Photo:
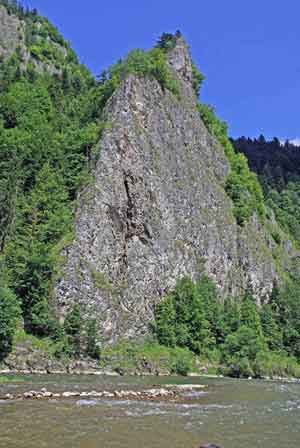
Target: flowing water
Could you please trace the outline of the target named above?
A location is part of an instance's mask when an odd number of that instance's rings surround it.
[[[16,394],[20,392],[46,387],[52,391],[139,389],[158,384],[183,383],[208,384],[205,390],[187,394],[183,402],[178,403],[163,401],[114,401],[103,399],[82,399],[38,401],[0,401],[0,447],[11,448],[172,448],[197,448],[203,442],[213,442],[225,448],[300,448],[300,385],[289,383],[219,379],[189,378],[133,378],[81,376],[36,376],[24,379],[22,383],[13,382],[0,385],[0,397],[7,393]]]

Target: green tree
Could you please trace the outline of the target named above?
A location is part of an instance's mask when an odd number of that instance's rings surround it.
[[[195,93],[197,97],[199,96],[201,87],[203,82],[205,79],[204,75],[199,71],[195,64],[192,64],[192,85]]]
[[[211,333],[211,337],[213,337],[215,342],[219,342],[223,340],[223,331],[224,333],[223,324],[223,306],[219,297],[215,283],[206,275],[202,275],[196,283],[196,293],[199,297],[201,302],[201,307],[203,308],[203,312]]]
[[[176,315],[175,328],[177,345],[190,348],[193,351],[197,353],[204,353],[209,349],[213,342],[209,321],[206,319],[203,300],[197,290],[196,286],[190,278],[184,278],[179,280],[173,293],[173,298]]]
[[[176,45],[176,40],[179,35],[173,35],[172,33],[168,33],[164,32],[160,37],[157,42],[157,47],[164,50],[168,50],[173,49]]]
[[[274,310],[275,320],[282,332],[283,336],[283,345],[286,352],[300,360],[300,278],[294,277],[281,288],[276,287],[273,291],[271,299],[271,304]]]
[[[203,297],[209,293],[214,295],[215,291],[211,286],[206,278],[196,286],[190,278],[186,277],[178,281],[174,290],[170,293],[168,297],[159,304],[155,313],[155,328],[158,339],[161,344],[171,346],[187,347],[191,350],[199,354],[205,354],[214,346],[215,342],[209,321],[205,315],[205,301]]]
[[[91,358],[98,359],[100,358],[100,348],[98,339],[97,330],[96,319],[93,319],[88,321],[87,328],[87,344],[86,351],[87,355],[91,357]]]
[[[12,281],[17,295],[21,298],[21,302],[26,329],[40,336],[49,336],[54,328],[54,318],[49,304],[51,295],[52,277],[54,272],[55,254],[51,252],[52,248],[68,230],[71,222],[71,215],[68,205],[68,197],[61,176],[46,163],[38,175],[36,181],[36,185],[27,199],[20,207],[17,220],[18,226],[15,239],[10,242],[7,249],[8,261],[14,268],[11,272]]]
[[[173,347],[176,345],[175,324],[176,315],[172,296],[169,296],[156,306],[155,313],[155,322],[153,326],[155,332],[158,339],[159,343],[166,346]]]
[[[252,296],[249,292],[246,292],[242,300],[241,307],[241,325],[249,328],[254,331],[257,336],[261,339],[263,339],[263,334],[261,325],[260,316],[258,312],[257,307]]]
[[[64,324],[64,330],[68,338],[69,344],[72,348],[75,356],[79,356],[81,349],[81,342],[82,322],[81,309],[79,304],[75,304],[66,316]]]
[[[0,361],[4,359],[8,355],[12,348],[14,335],[18,319],[20,318],[20,309],[16,297],[8,288],[0,286]]]
[[[224,329],[224,335],[226,336],[237,331],[240,326],[241,321],[240,308],[238,303],[236,299],[231,297],[230,297],[225,300],[224,307],[223,323]]]
[[[264,304],[260,312],[260,316],[262,327],[264,338],[268,346],[269,350],[274,351],[281,351],[283,348],[283,335],[274,315],[274,311],[271,304]]]
[[[228,367],[228,375],[239,377],[248,376],[252,376],[254,371],[253,370],[254,363],[258,354],[265,348],[261,338],[257,334],[255,330],[244,325],[242,325],[236,332],[227,336],[223,346],[223,360]]]

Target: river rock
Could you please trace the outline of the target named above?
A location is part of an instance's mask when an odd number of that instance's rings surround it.
[[[95,392],[94,397],[97,398],[101,398],[103,395],[103,393],[101,392]]]
[[[211,443],[206,444],[200,445],[200,447],[198,448],[222,448],[221,446]]]
[[[78,392],[72,392],[66,391],[68,392],[63,392],[62,395],[62,397],[67,398],[76,397],[80,396],[80,393]]]
[[[54,398],[60,398],[61,396],[61,394],[59,393],[53,393],[52,396]]]
[[[116,398],[123,398],[123,397],[122,393],[118,391],[114,391],[114,394]]]
[[[89,392],[84,391],[80,393],[80,397],[89,397]]]
[[[53,394],[52,393],[52,392],[47,391],[43,393],[43,397],[46,398],[51,398]]]
[[[133,391],[131,391],[131,395],[130,393],[131,397],[137,398],[138,396],[137,392]]]
[[[30,399],[34,398],[35,395],[31,392],[25,392],[23,395],[24,398],[26,399]]]
[[[109,391],[104,391],[103,393],[103,397],[108,398],[112,398],[114,397],[114,393],[108,392]]]
[[[196,384],[195,385],[191,384],[180,384],[176,385],[166,385],[165,387],[179,390],[188,391],[194,390],[197,389],[202,389],[207,387],[206,385],[202,385]]]
[[[66,391],[62,393],[55,393],[44,388],[39,391],[32,390],[24,392],[24,393],[15,397],[11,394],[7,394],[4,399],[10,399],[14,398],[25,399],[39,399],[62,398],[71,398],[75,397],[86,398],[102,398],[100,397],[108,398],[131,399],[143,399],[147,400],[156,399],[179,398],[185,394],[183,392],[187,390],[187,388],[172,389],[162,388],[154,388],[142,390],[143,391],[127,390],[101,391]]]

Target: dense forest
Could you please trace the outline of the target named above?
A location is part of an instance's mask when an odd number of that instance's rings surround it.
[[[237,152],[243,154],[247,157],[251,170],[256,173],[260,182],[264,195],[265,204],[274,212],[276,219],[281,225],[284,230],[299,244],[300,242],[300,148],[288,141],[282,143],[276,138],[268,142],[262,135],[257,139],[253,139],[242,137],[232,141]]]
[[[38,16],[36,11],[25,11],[17,3],[2,1],[5,6],[9,2],[9,12],[16,14],[25,22],[25,44],[31,58],[24,64],[21,44],[11,56],[0,64],[0,166],[1,170],[0,191],[0,239],[1,255],[0,314],[1,324],[0,352],[3,357],[10,351],[17,320],[21,317],[26,330],[40,336],[61,335],[50,304],[51,286],[55,268],[59,242],[71,232],[72,205],[78,188],[87,179],[89,154],[101,131],[101,121],[91,115],[94,109],[86,103],[93,100],[92,90],[97,84],[87,70],[77,62],[77,58],[57,31],[47,20]],[[38,71],[36,61],[47,64],[55,61],[56,75],[51,75],[46,71]],[[57,44],[66,49],[64,58]]]
[[[100,151],[99,142],[106,125],[103,113],[106,104],[125,77],[130,73],[143,77],[155,78],[163,88],[178,97],[179,89],[166,60],[166,53],[173,48],[179,35],[163,34],[151,51],[135,50],[94,79],[88,70],[80,64],[69,45],[52,25],[35,11],[26,10],[15,1],[0,0],[11,14],[15,14],[25,23],[25,40],[10,57],[2,61],[0,67],[0,350],[0,361],[11,351],[17,328],[22,327],[28,333],[41,338],[48,338],[53,343],[55,356],[79,356],[83,354],[99,359],[100,353],[94,319],[83,322],[79,306],[72,307],[62,325],[58,320],[52,301],[53,286],[60,272],[61,251],[73,238],[73,218],[78,191],[92,181],[93,169]],[[271,301],[258,310],[249,290],[242,298],[223,301],[218,295],[215,285],[205,276],[195,284],[187,278],[179,281],[177,286],[155,310],[155,320],[151,325],[153,336],[158,343],[167,347],[183,347],[198,356],[216,360],[226,366],[227,373],[237,376],[260,375],[275,372],[297,375],[297,362],[300,358],[300,286],[297,277],[290,278],[286,285],[274,288]],[[209,106],[198,104],[199,113],[207,128],[223,147],[231,169],[225,184],[226,192],[233,202],[234,214],[238,225],[243,226],[255,212],[263,224],[267,216],[268,209],[272,209],[281,226],[296,242],[300,244],[300,186],[297,168],[297,149],[287,142],[283,147],[277,140],[271,141],[242,139],[232,141],[228,138],[226,124],[219,121]],[[193,87],[197,96],[204,78],[194,65],[193,70]]]
[[[183,347],[204,358],[224,367],[220,370],[227,375],[237,377],[287,375],[300,377],[300,367],[297,361],[300,357],[300,303],[299,299],[300,291],[299,281],[291,283],[282,288],[275,287],[270,300],[264,302],[259,309],[249,290],[238,300],[234,298],[227,298],[224,303],[219,296],[215,285],[209,278],[203,276],[195,283],[188,278],[181,279],[174,290],[156,307],[153,331],[160,344],[170,347]]]

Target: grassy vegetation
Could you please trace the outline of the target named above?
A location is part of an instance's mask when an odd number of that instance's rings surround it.
[[[178,347],[172,348],[161,345],[155,341],[151,341],[140,343],[134,343],[126,341],[122,341],[112,347],[105,348],[101,351],[100,366],[104,368],[108,367],[113,370],[123,374],[144,373],[148,372],[154,374],[158,373],[163,374],[170,374],[186,375],[194,369],[195,363],[195,357],[193,353],[187,349]]]
[[[53,358],[58,358],[67,362],[70,358],[70,354],[67,348],[67,342],[61,339],[56,341],[50,337],[46,337],[42,338],[29,334],[22,329],[18,328],[15,333],[14,340],[14,346],[20,345],[25,347],[29,347],[34,350],[38,351],[44,356],[50,359]]]
[[[9,383],[13,382],[14,383],[19,382],[17,383],[21,383],[25,381],[24,378],[19,377],[14,375],[15,376],[5,376],[1,375],[0,378],[0,384]]]

